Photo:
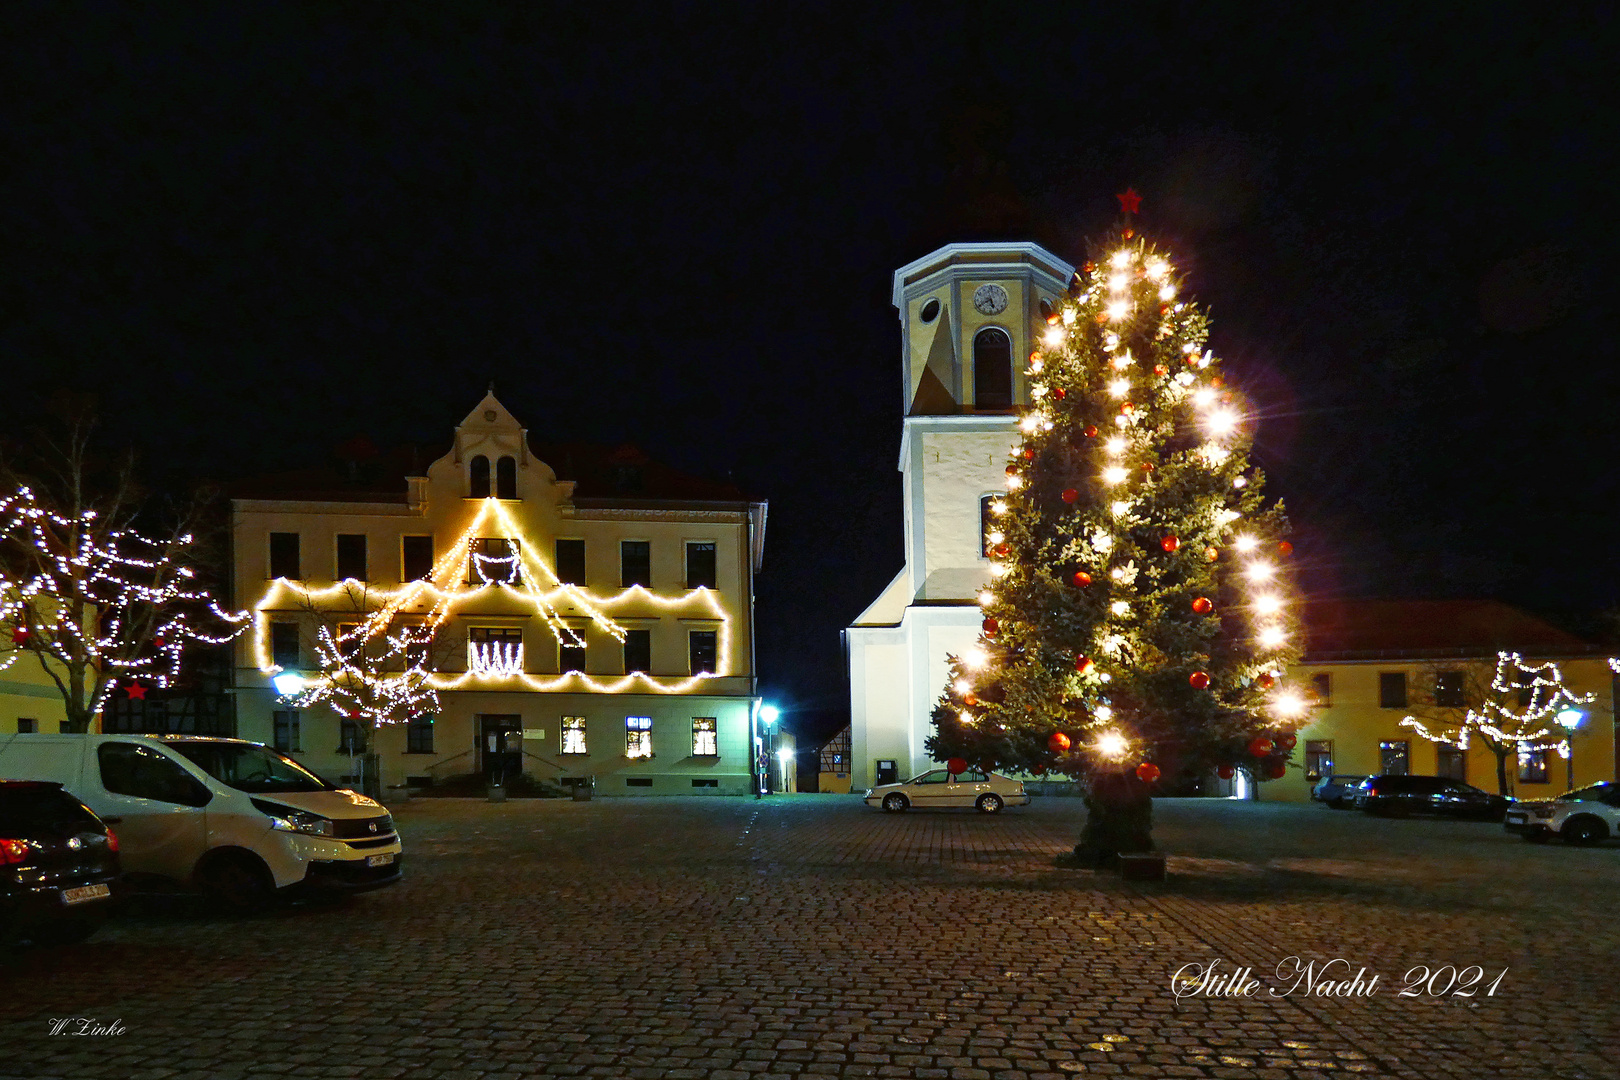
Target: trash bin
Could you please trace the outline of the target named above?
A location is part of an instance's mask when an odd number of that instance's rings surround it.
[[[592,801],[594,785],[591,779],[581,779],[574,781],[572,788],[572,796],[574,802]]]

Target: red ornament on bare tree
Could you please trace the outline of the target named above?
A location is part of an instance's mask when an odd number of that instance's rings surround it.
[[[1161,775],[1161,771],[1158,766],[1150,762],[1144,762],[1138,766],[1135,772],[1137,777],[1145,783],[1154,783]]]

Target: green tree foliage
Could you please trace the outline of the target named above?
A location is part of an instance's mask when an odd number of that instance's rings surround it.
[[[1178,296],[1179,282],[1168,260],[1140,240],[1127,239],[1079,272],[1024,372],[1032,405],[1020,418],[1021,441],[1011,449],[1006,496],[996,502],[986,541],[993,577],[982,597],[984,633],[967,655],[951,658],[951,679],[934,712],[930,754],[1038,774],[1050,770],[1085,779],[1093,792],[1112,789],[1114,804],[1146,804],[1129,786],[1160,771],[1166,779],[1228,766],[1246,768],[1260,777],[1281,775],[1282,754],[1305,711],[1302,695],[1282,683],[1301,636],[1294,612],[1282,507],[1262,500],[1262,475],[1247,462],[1254,418],[1244,398],[1221,377],[1219,363],[1205,348],[1207,316]]]

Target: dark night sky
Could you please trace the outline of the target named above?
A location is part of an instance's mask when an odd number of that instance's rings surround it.
[[[0,13],[5,108],[0,116],[0,426],[16,430],[58,386],[98,393],[110,439],[134,443],[155,475],[228,477],[322,461],[348,436],[443,442],[489,380],[537,439],[633,440],[674,465],[735,480],[771,501],[759,640],[765,689],[808,729],[847,704],[838,632],[900,568],[898,324],[888,301],[892,270],[947,239],[1036,238],[1073,262],[1114,219],[1114,193],[1129,184],[1145,195],[1142,229],[1171,249],[1215,319],[1213,344],[1263,410],[1256,456],[1290,509],[1308,585],[1316,595],[1494,596],[1560,615],[1588,616],[1620,602],[1612,528],[1620,382],[1611,312],[1613,212],[1612,18],[1584,5],[1494,5],[1421,15],[1236,5],[934,5],[839,15],[822,5],[692,5],[701,15],[615,5],[608,13],[483,15],[475,4],[133,8],[16,3]]]

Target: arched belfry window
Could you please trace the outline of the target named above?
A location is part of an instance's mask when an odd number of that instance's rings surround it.
[[[995,327],[985,327],[974,337],[974,407],[981,409],[1004,409],[1012,407],[1012,350],[1010,337],[1005,331]]]
[[[471,498],[488,498],[491,493],[490,459],[483,455],[478,455],[472,458],[469,468],[469,493]]]
[[[499,458],[496,464],[496,497],[503,499],[517,499],[516,459],[510,455]]]

